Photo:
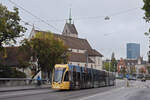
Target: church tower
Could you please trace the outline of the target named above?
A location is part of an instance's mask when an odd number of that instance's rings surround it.
[[[78,33],[75,26],[72,22],[71,12],[71,8],[70,10],[69,18],[69,22],[66,22],[66,23],[63,30],[62,35],[67,36],[78,38]]]

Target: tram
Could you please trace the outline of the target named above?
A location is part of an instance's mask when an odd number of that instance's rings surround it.
[[[112,86],[114,85],[115,75],[113,73],[100,70],[89,68],[72,65],[66,64],[57,64],[56,63],[55,68],[53,72],[52,79],[52,88],[54,89],[65,90],[76,89],[93,88],[105,86]]]

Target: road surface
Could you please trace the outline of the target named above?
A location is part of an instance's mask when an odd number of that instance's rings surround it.
[[[66,91],[58,91],[50,89],[46,89],[32,90],[21,91],[7,92],[0,92],[0,100],[150,100],[150,81],[145,82],[137,81],[129,81],[130,87],[126,87],[125,85],[125,81],[118,81],[117,84],[121,83],[120,84],[122,85],[117,85],[117,87],[104,87],[100,88],[86,89],[82,90]]]

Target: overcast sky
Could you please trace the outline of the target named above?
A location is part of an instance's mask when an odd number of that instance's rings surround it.
[[[51,25],[52,25],[58,29],[55,29],[44,23],[43,23],[34,17],[27,13],[21,9],[19,10],[20,12],[21,19],[33,25],[34,24],[36,28],[38,28],[42,30],[51,31],[60,34],[66,22],[64,19],[67,19],[69,16],[69,9],[71,6],[72,10],[72,16],[80,38],[86,38],[89,42],[93,48],[97,50],[104,55],[104,58],[110,58],[113,51],[114,53],[115,51],[115,55],[118,59],[121,57],[126,58],[126,43],[139,43],[141,47],[141,56],[143,56],[145,60],[146,58],[147,60],[148,43],[148,39],[145,35],[144,37],[144,32],[146,32],[150,26],[150,24],[146,23],[144,19],[141,18],[144,16],[144,11],[141,10],[143,4],[142,0],[11,0],[14,2],[29,11],[33,14],[39,17],[44,20]],[[11,10],[12,9],[14,5],[7,0],[0,0],[0,4],[1,3],[6,6]],[[26,26],[28,29],[25,36],[28,37],[30,32],[31,32],[32,26]],[[110,16],[110,20],[104,20],[104,16]]]

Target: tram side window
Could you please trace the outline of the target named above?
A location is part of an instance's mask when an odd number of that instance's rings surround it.
[[[67,71],[65,75],[64,81],[69,81],[69,72]]]
[[[76,73],[77,72],[73,71],[73,82],[76,82]]]
[[[77,81],[80,82],[80,72],[77,72]]]

